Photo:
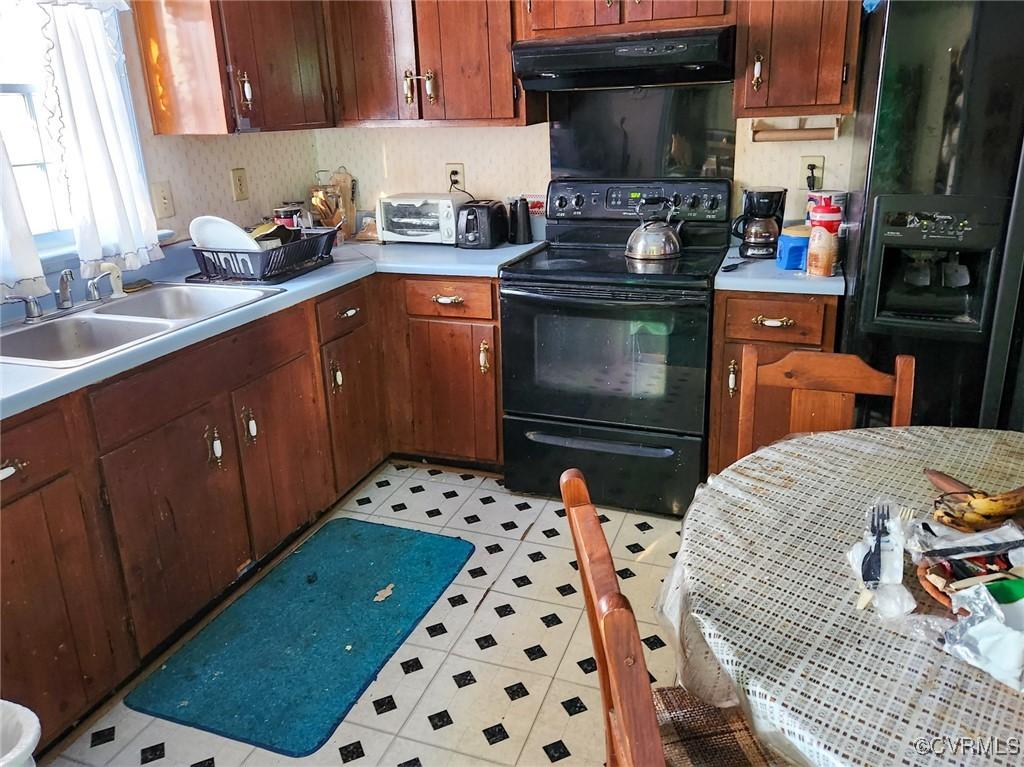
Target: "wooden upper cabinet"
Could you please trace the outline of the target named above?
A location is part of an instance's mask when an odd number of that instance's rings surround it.
[[[328,3],[339,116],[341,123],[384,120],[476,121],[514,122],[520,116],[517,110],[511,57],[512,29],[511,3],[507,0],[364,0]]]
[[[159,3],[135,0],[133,9],[155,134],[218,134],[250,130],[275,130],[322,127],[334,124],[323,6],[318,0],[275,0],[269,3],[244,0],[205,3],[192,0],[165,0]]]
[[[761,0],[739,4],[738,19],[735,112],[737,116],[772,116],[851,113],[854,109],[855,85],[859,48],[860,24],[860,3],[853,0]]]
[[[705,26],[719,26],[733,23],[735,15],[735,0],[520,0],[520,7],[525,20],[520,38],[567,37],[582,35],[613,34],[648,31],[656,31]]]

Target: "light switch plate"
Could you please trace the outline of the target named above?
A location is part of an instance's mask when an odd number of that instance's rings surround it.
[[[237,202],[249,199],[249,191],[247,175],[245,168],[236,168],[231,170],[232,199]]]
[[[822,189],[824,182],[824,174],[825,156],[801,156],[800,162],[799,189],[812,191]],[[810,174],[807,166],[811,164],[815,165],[814,171],[814,179],[815,183],[813,189],[809,189],[807,182],[807,178]]]
[[[170,184],[168,181],[150,183],[151,199],[155,215],[157,219],[161,219],[172,218],[175,214],[172,194]]]

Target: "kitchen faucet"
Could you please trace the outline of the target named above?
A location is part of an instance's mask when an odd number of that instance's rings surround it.
[[[89,280],[86,287],[87,300],[92,301],[97,301],[101,298],[98,285],[99,281],[105,276],[109,275],[112,292],[109,298],[123,298],[127,295],[124,291],[120,268],[114,264],[109,262],[101,262],[98,267],[100,272],[96,277]]]
[[[56,304],[58,310],[64,310],[73,308],[74,301],[71,295],[71,290],[70,283],[75,279],[72,269],[64,269],[60,274],[56,296]]]
[[[7,303],[15,301],[22,301],[25,305],[25,317],[24,322],[29,324],[37,321],[44,315],[36,297],[9,294],[3,299],[3,303]]]

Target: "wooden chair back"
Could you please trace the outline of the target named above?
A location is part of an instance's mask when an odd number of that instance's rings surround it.
[[[788,433],[841,430],[854,427],[854,399],[856,394],[885,396],[893,399],[891,426],[909,426],[913,397],[915,360],[913,356],[899,354],[895,361],[895,373],[891,375],[874,369],[855,355],[794,350],[778,361],[763,365],[758,364],[757,346],[744,345],[742,350],[737,457],[741,458],[753,452],[756,393],[761,386],[791,389]]]
[[[574,544],[600,684],[606,740],[606,767],[662,767],[665,763],[648,673],[635,617],[628,599],[621,593],[611,553],[595,508],[591,503],[584,477],[578,469],[569,469],[561,475],[560,488]]]

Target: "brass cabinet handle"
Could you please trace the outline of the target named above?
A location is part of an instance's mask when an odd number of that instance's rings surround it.
[[[437,102],[436,91],[436,75],[432,69],[428,69],[424,75],[415,75],[411,69],[407,69],[404,73],[403,80],[403,89],[405,100],[407,104],[412,104],[414,100],[414,90],[413,85],[414,81],[420,79],[424,81],[425,91],[429,102],[433,104]]]
[[[344,319],[353,317],[360,312],[360,307],[350,307],[346,309],[338,311],[335,316],[335,319]]]
[[[606,7],[610,8],[614,5],[615,1],[616,0],[605,0],[606,6]]]
[[[343,374],[337,361],[331,360],[329,364],[331,383],[331,388],[332,394],[336,394],[342,388],[344,380]]]
[[[762,315],[758,315],[752,318],[752,323],[759,326],[771,328],[787,327],[791,327],[796,324],[795,320],[786,317],[776,318],[767,318]]]
[[[258,433],[258,426],[255,417],[251,408],[243,406],[241,412],[241,418],[245,432],[245,439],[248,444],[255,444]]]
[[[223,444],[217,426],[205,426],[204,439],[206,441],[208,450],[208,465],[217,469],[223,469]]]
[[[251,110],[253,106],[253,89],[251,81],[246,71],[239,71],[237,76],[240,92],[240,106],[246,110]]]
[[[434,294],[431,299],[432,302],[442,305],[455,305],[462,304],[466,301],[462,296],[456,295],[450,295]]]
[[[729,362],[728,369],[728,394],[730,398],[733,398],[738,390],[737,381],[737,375],[739,368],[737,361],[734,359]]]
[[[490,370],[489,355],[490,347],[488,341],[482,340],[479,346],[479,364],[481,373],[485,374]]]
[[[23,461],[16,458],[4,460],[0,467],[0,481],[7,479],[15,475],[17,472],[22,471],[29,465],[29,461]]]
[[[762,65],[765,57],[760,53],[756,53],[754,57],[753,78],[751,82],[752,87],[755,92],[758,91],[763,83],[762,72]]]

